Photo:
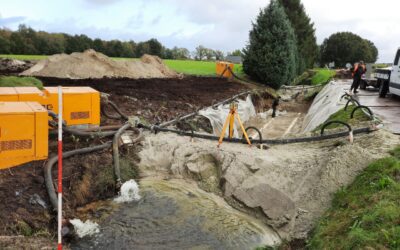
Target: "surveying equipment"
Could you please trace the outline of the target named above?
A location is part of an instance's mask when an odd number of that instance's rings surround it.
[[[218,147],[221,145],[224,138],[225,132],[229,124],[229,139],[233,138],[234,128],[235,117],[236,117],[244,136],[246,139],[246,140],[250,147],[251,145],[251,143],[244,127],[240,119],[239,115],[237,111],[238,107],[238,104],[234,102],[233,101],[230,105],[230,111],[228,115],[224,125],[219,139],[218,146]]]

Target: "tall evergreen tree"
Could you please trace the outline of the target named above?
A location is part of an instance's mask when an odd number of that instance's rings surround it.
[[[299,57],[298,64],[298,71],[297,73],[301,74],[305,69],[313,67],[315,62],[318,58],[318,46],[316,41],[315,30],[314,25],[308,15],[306,14],[304,6],[301,2],[301,0],[278,0],[282,4],[294,30],[297,40],[297,44]]]
[[[261,10],[255,22],[249,36],[249,43],[243,51],[244,56],[243,64],[243,68],[246,74],[255,79],[265,84],[277,89],[284,84],[288,84],[293,80],[296,75],[296,71],[297,61],[296,63],[297,53],[296,38],[292,27],[283,8],[277,0],[271,0],[270,5]]]

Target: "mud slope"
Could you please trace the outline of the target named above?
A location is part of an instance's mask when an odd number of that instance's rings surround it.
[[[170,134],[147,135],[144,145],[144,149],[139,153],[141,161],[139,165],[142,175],[155,176],[168,176],[178,178],[188,178],[196,180],[204,190],[219,194],[236,207],[253,214],[275,229],[283,239],[304,239],[313,226],[315,221],[330,205],[332,194],[341,187],[349,184],[361,170],[367,166],[372,160],[382,157],[392,145],[398,143],[399,137],[384,131],[369,134],[356,137],[353,145],[349,144],[344,138],[313,143],[303,143],[273,146],[267,151],[248,147],[248,145],[223,143],[220,149],[216,148],[217,142],[196,139],[194,143],[188,138]]]

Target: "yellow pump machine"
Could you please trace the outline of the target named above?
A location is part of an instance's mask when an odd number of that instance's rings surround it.
[[[47,159],[48,153],[48,120],[49,122],[48,110],[58,113],[58,87],[46,87],[42,90],[35,87],[0,87],[0,169],[16,166],[30,161]],[[63,116],[67,126],[90,127],[98,127],[100,124],[100,93],[89,87],[63,87]]]
[[[46,109],[36,102],[0,102],[0,169],[16,166],[26,162],[46,159],[48,155],[48,112]]]
[[[62,87],[63,95],[63,116],[68,126],[76,126],[95,127],[100,125],[100,93],[92,88],[88,87]],[[19,102],[24,101],[37,102],[47,109],[56,113],[58,110],[58,92],[57,87],[46,87],[42,90],[35,87],[4,87],[0,89],[0,101],[10,101]]]

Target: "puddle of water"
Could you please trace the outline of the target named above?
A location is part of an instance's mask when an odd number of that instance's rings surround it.
[[[223,199],[215,195],[204,192],[192,184],[179,180],[164,181],[147,179],[140,182],[142,199],[137,202],[127,203],[123,205],[106,219],[100,226],[102,230],[99,234],[83,239],[76,244],[72,245],[72,249],[253,249],[258,246],[278,244],[280,240],[278,235],[272,230],[249,216],[235,210],[225,203]]]

